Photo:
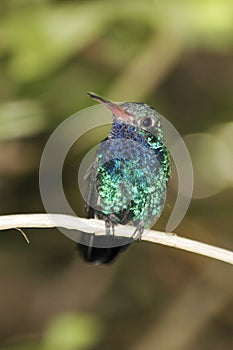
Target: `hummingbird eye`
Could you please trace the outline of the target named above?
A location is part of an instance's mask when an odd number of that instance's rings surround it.
[[[142,126],[146,128],[153,126],[154,122],[154,120],[150,117],[145,117],[142,122]]]

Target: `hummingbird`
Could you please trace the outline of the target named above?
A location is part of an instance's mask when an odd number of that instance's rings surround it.
[[[94,93],[90,92],[88,96],[102,104],[113,113],[111,129],[106,138],[100,142],[97,148],[94,160],[86,174],[87,187],[85,199],[87,214],[87,218],[96,218],[105,221],[105,235],[93,235],[82,233],[81,239],[78,248],[80,255],[88,262],[98,264],[107,264],[112,262],[120,252],[124,251],[134,240],[140,240],[144,230],[152,226],[162,213],[165,203],[168,183],[170,176],[170,155],[164,141],[160,115],[149,105],[139,102],[131,102],[115,103]],[[129,238],[114,235],[114,229],[117,224],[135,226],[134,234]]]

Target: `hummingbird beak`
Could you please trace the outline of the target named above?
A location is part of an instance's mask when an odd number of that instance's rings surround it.
[[[119,104],[112,102],[106,99],[91,92],[90,93],[89,91],[88,96],[97,101],[100,103],[104,104],[107,108],[111,110],[116,118],[119,119],[120,119],[126,122],[133,122],[133,116],[129,114],[129,113],[119,106]]]

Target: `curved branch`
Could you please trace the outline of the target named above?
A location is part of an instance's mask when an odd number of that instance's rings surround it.
[[[105,225],[103,221],[94,219],[87,219],[60,214],[19,214],[13,215],[0,216],[0,230],[13,229],[22,227],[23,228],[45,228],[62,227],[68,229],[74,229],[98,235],[105,233]],[[233,264],[233,252],[207,244],[181,237],[174,234],[166,234],[166,233],[153,230],[145,230],[141,239],[145,241],[151,242],[168,246],[213,258],[228,263]],[[135,228],[131,226],[117,225],[115,231],[116,235],[129,237],[134,233]]]

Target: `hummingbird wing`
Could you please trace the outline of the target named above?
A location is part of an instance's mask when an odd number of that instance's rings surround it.
[[[108,264],[112,262],[116,257],[119,253],[127,249],[130,243],[126,244],[125,237],[116,237],[112,235],[107,234],[105,236],[98,236],[87,234],[83,232],[81,237],[81,241],[78,245],[78,250],[79,254],[83,257],[85,261],[92,263],[99,264]],[[94,161],[87,170],[84,178],[87,184],[86,192],[85,196],[87,215],[88,218],[93,218],[97,217],[106,221],[106,233],[107,233],[107,227],[109,223],[112,225],[112,231],[114,227],[110,218],[102,214],[100,204],[101,199],[98,190],[99,183],[98,179],[97,172],[99,165],[98,157],[96,157]],[[103,245],[101,248],[101,243]]]
[[[87,185],[85,195],[85,205],[87,212],[87,218],[95,218],[95,212],[94,208],[95,208],[98,201],[98,197],[99,197],[98,193],[96,190],[96,176],[98,167],[98,163],[96,159],[89,167],[86,172],[84,179]]]

